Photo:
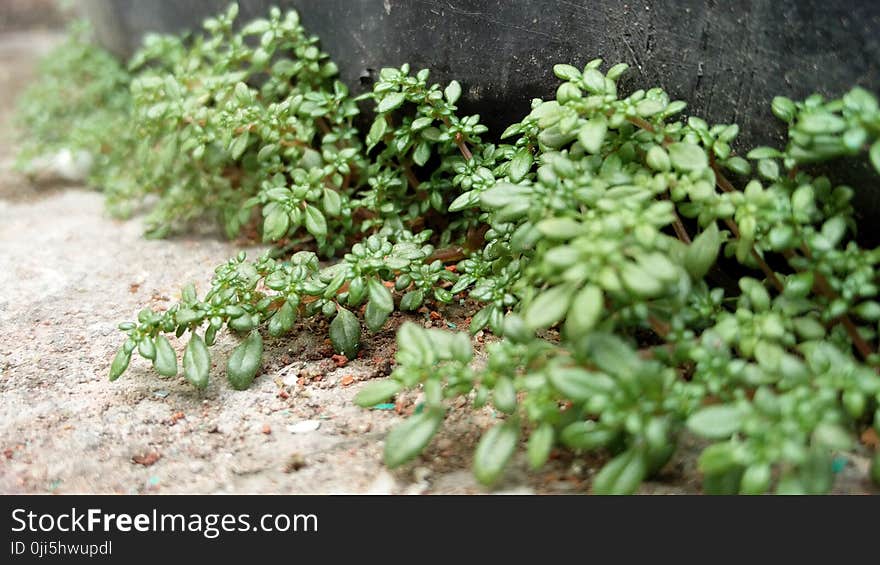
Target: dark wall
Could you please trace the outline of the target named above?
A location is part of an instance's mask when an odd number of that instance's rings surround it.
[[[624,90],[661,85],[672,96],[689,102],[689,112],[716,122],[737,122],[741,127],[741,147],[780,142],[782,130],[768,108],[773,96],[781,93],[798,99],[814,92],[837,96],[856,83],[880,93],[880,2],[872,0],[774,0],[728,1],[666,0],[624,2],[609,0],[304,0],[240,0],[241,21],[266,14],[271,5],[297,8],[307,29],[321,38],[322,44],[340,66],[342,78],[356,90],[369,87],[369,75],[384,66],[396,66],[409,61],[415,68],[428,67],[435,81],[459,80],[464,87],[463,110],[479,113],[495,134],[528,111],[531,97],[550,97],[558,84],[550,68],[561,61],[579,66],[598,56],[610,63],[625,62],[633,67],[624,82]],[[195,28],[203,18],[225,9],[227,0],[81,0],[105,44],[122,54],[132,53],[145,30],[176,31]],[[849,163],[842,174],[867,179],[863,163]],[[880,198],[861,193],[861,203],[880,214]]]

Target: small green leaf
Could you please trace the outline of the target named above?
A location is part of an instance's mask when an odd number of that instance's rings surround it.
[[[554,430],[551,424],[544,422],[539,427],[532,431],[527,446],[527,456],[531,469],[536,470],[540,469],[547,461],[550,455],[554,442]]]
[[[244,314],[244,315],[238,317],[230,320],[229,325],[230,328],[237,332],[248,332],[258,325],[259,321],[259,315]]]
[[[727,472],[739,466],[739,459],[737,447],[733,442],[725,442],[711,445],[704,449],[698,459],[698,470],[705,475],[719,475]]]
[[[880,139],[879,139],[873,143],[870,148],[869,153],[870,160],[875,170],[880,174]]]
[[[428,336],[428,330],[412,322],[405,322],[398,331],[396,340],[398,345],[398,349],[396,357],[399,364],[424,365],[432,364],[437,357],[437,349]]]
[[[826,494],[831,489],[834,479],[831,453],[827,450],[820,447],[813,447],[808,453],[806,459],[801,466],[798,475],[801,484],[807,494]]]
[[[227,363],[227,378],[232,387],[237,390],[246,390],[253,381],[262,362],[263,342],[260,332],[252,331],[248,337],[232,352]]]
[[[375,306],[379,311],[389,313],[393,311],[394,307],[393,299],[389,289],[379,280],[374,278],[368,279],[368,295],[371,303],[375,303]]]
[[[167,338],[162,335],[158,335],[155,341],[156,351],[156,355],[153,361],[153,365],[156,371],[161,375],[170,377],[178,375],[177,360],[176,353]]]
[[[608,78],[614,81],[618,80],[629,68],[629,65],[625,63],[618,63],[611,67],[606,74]]]
[[[111,382],[119,378],[125,371],[129,364],[131,356],[131,352],[126,352],[124,348],[120,348],[115,355],[110,367],[109,378]]]
[[[607,495],[624,495],[634,493],[644,479],[647,471],[646,461],[644,455],[631,448],[605,464],[594,479],[592,489],[594,494]]]
[[[763,146],[757,147],[749,151],[747,155],[748,159],[757,160],[783,157],[783,154],[778,150],[774,148]]]
[[[456,80],[452,80],[449,84],[444,91],[444,95],[448,103],[453,104],[457,102],[460,97],[462,92],[461,86]]]
[[[183,303],[191,304],[197,301],[197,295],[195,286],[192,282],[184,286],[181,292],[181,299]]]
[[[377,332],[382,328],[389,316],[390,312],[383,309],[381,307],[377,302],[371,300],[367,305],[364,312],[364,317],[367,328],[372,332]]]
[[[424,298],[424,293],[420,290],[415,290],[407,293],[401,298],[400,309],[406,311],[413,311],[417,309],[422,305]]]
[[[532,329],[538,329],[549,328],[564,317],[572,301],[572,289],[570,284],[562,284],[543,291],[529,304],[524,313],[524,319],[527,326]]]
[[[587,68],[583,74],[583,82],[587,90],[594,94],[603,94],[605,91],[605,78],[602,73],[593,68]]]
[[[817,135],[838,133],[842,131],[846,128],[846,121],[840,117],[832,113],[820,110],[808,113],[801,114],[795,128],[809,134]]]
[[[688,247],[685,256],[685,268],[691,276],[693,280],[701,280],[715,263],[720,249],[721,243],[720,233],[717,226],[717,223],[713,221],[703,232],[698,235]]]
[[[548,371],[548,378],[553,387],[557,390],[567,399],[577,402],[587,401],[597,393],[611,393],[616,388],[613,379],[602,373],[591,371],[578,367],[569,367],[565,368],[558,368]]]
[[[274,337],[280,336],[288,332],[292,327],[296,317],[296,311],[290,302],[286,300],[270,319],[268,330],[270,335]]]
[[[620,271],[620,277],[625,287],[640,298],[652,298],[658,296],[664,292],[664,285],[662,281],[651,273],[631,262],[625,262]]]
[[[853,442],[851,435],[841,425],[828,422],[821,423],[813,430],[811,444],[815,446],[831,450],[837,450],[841,451],[851,449]]]
[[[437,431],[444,418],[443,410],[430,408],[419,414],[415,415],[393,428],[388,434],[385,441],[384,458],[386,465],[391,468],[399,466],[413,459],[425,448]]]
[[[687,421],[688,428],[693,432],[703,437],[714,439],[722,439],[730,436],[735,433],[741,428],[743,421],[742,411],[736,406],[726,405],[713,405],[701,409],[694,413]]]
[[[176,315],[176,320],[179,325],[188,325],[194,322],[199,321],[203,318],[202,314],[190,308],[182,307],[177,310]]]
[[[429,143],[423,141],[417,145],[413,154],[413,160],[415,164],[419,166],[423,166],[427,162],[431,155],[431,151]]]
[[[843,143],[848,150],[852,152],[859,152],[866,141],[868,137],[868,132],[863,127],[857,126],[858,127],[853,127],[847,130],[841,138]]]
[[[599,116],[586,122],[580,129],[578,135],[578,140],[587,152],[591,154],[597,154],[600,150],[607,133],[607,121],[603,116]]]
[[[556,76],[562,80],[569,81],[578,81],[581,77],[581,72],[574,66],[566,64],[557,64],[553,66],[553,71]]]
[[[677,114],[684,110],[687,106],[686,102],[679,100],[677,100],[670,103],[665,109],[661,115],[665,118]]]
[[[417,131],[425,128],[429,126],[434,122],[434,118],[429,116],[423,116],[413,120],[410,130]]]
[[[744,470],[742,466],[737,465],[721,472],[705,474],[703,478],[702,488],[704,493],[710,495],[733,495],[738,493],[742,483],[742,478]]]
[[[474,314],[472,318],[471,323],[469,326],[469,330],[471,334],[475,334],[486,326],[489,322],[493,312],[493,306],[488,306],[481,309]]]
[[[398,92],[393,92],[382,98],[382,99],[377,106],[376,113],[382,114],[393,110],[401,106],[405,100],[405,94]]]
[[[323,207],[325,212],[331,216],[339,216],[342,208],[342,201],[338,192],[332,189],[325,187],[323,191]]]
[[[555,240],[567,240],[576,237],[584,232],[584,225],[581,223],[571,218],[561,217],[555,217],[542,220],[535,227],[540,231],[542,235]]]
[[[576,294],[566,315],[565,332],[569,338],[575,338],[584,335],[593,329],[603,313],[605,308],[603,292],[600,288],[589,283]]]
[[[207,387],[210,368],[210,355],[207,347],[203,339],[193,331],[191,338],[186,347],[183,358],[184,375],[188,381],[198,388],[202,388]]]
[[[777,180],[779,177],[779,166],[776,161],[769,159],[763,159],[758,161],[757,169],[759,174],[764,178],[771,181]]]
[[[642,117],[649,117],[659,113],[665,109],[665,105],[660,100],[654,99],[644,99],[637,104],[635,109],[637,114]]]
[[[589,334],[585,343],[587,353],[599,369],[619,379],[628,379],[638,372],[641,362],[638,355],[633,348],[617,335],[595,332]]]
[[[607,445],[618,436],[618,431],[604,427],[591,420],[572,422],[561,431],[560,439],[563,444],[573,449],[578,449],[586,451],[591,451],[603,447]]]
[[[479,203],[479,194],[475,191],[471,190],[461,194],[452,201],[448,208],[448,212],[455,212],[474,207]]]
[[[246,131],[234,139],[230,145],[229,151],[231,157],[235,160],[239,159],[244,152],[248,145],[250,138],[249,132]]]
[[[361,328],[360,323],[355,315],[348,310],[340,307],[329,328],[329,335],[333,346],[336,351],[344,355],[350,359],[354,359],[359,348],[361,333]]]
[[[519,434],[518,426],[513,422],[507,422],[495,426],[486,432],[481,439],[474,453],[473,471],[476,478],[483,484],[488,486],[494,483],[499,479],[516,448]]]
[[[365,385],[354,397],[354,403],[362,407],[368,408],[387,401],[396,394],[403,388],[400,382],[391,379],[383,379],[383,380],[371,382]]]
[[[381,141],[382,141],[387,130],[388,124],[386,118],[383,116],[378,116],[372,124],[367,136],[366,141],[369,150],[370,149]]]
[[[509,377],[502,376],[497,380],[493,389],[493,404],[498,410],[504,413],[511,414],[516,410],[517,402],[517,393],[512,381]]]
[[[658,145],[653,145],[648,151],[646,155],[646,164],[654,170],[656,171],[665,172],[670,170],[671,166],[671,161],[668,153],[663,148]]]
[[[669,145],[667,148],[672,165],[677,169],[683,171],[698,171],[704,169],[708,166],[708,158],[705,151],[699,146],[691,143],[683,142],[677,142]]]
[[[531,168],[533,161],[533,155],[528,149],[524,148],[519,150],[513,159],[511,160],[508,171],[508,176],[512,182],[518,182],[524,178]]]
[[[796,106],[789,98],[778,96],[772,100],[771,108],[774,115],[781,120],[788,122],[792,121],[796,112]]]
[[[290,219],[288,213],[279,207],[274,209],[264,218],[263,229],[263,237],[264,241],[277,241],[286,235],[290,224]]]
[[[156,350],[155,345],[153,339],[148,337],[144,337],[139,341],[138,346],[138,351],[140,356],[146,359],[151,360],[155,359],[156,354]]]
[[[745,471],[741,479],[739,493],[745,495],[758,495],[763,494],[769,489],[772,478],[772,470],[770,465],[760,463],[749,466]]]
[[[522,202],[529,204],[528,198],[532,192],[532,188],[524,186],[503,182],[497,182],[492,188],[480,194],[480,202],[484,207],[492,209],[499,209],[515,203]]]
[[[722,163],[728,169],[738,175],[745,176],[751,174],[751,165],[744,158],[737,156],[729,158]]]
[[[327,235],[327,225],[326,220],[322,212],[314,206],[306,205],[305,212],[305,227],[314,237],[322,238]]]

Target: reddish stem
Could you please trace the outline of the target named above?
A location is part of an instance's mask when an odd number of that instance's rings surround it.
[[[464,140],[460,133],[456,133],[455,140],[458,147],[464,158],[468,161],[472,159],[472,153],[467,145]]]

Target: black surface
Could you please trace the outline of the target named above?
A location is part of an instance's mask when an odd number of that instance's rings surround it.
[[[400,496],[89,496],[20,496],[0,496],[0,559],[5,563],[206,563],[384,563],[564,563],[579,561],[706,563],[722,555],[730,562],[777,561],[784,562],[833,562],[849,554],[870,555],[876,552],[876,506],[869,497],[742,497],[452,496],[430,497]],[[116,515],[151,515],[155,513],[208,519],[210,515],[248,514],[250,524],[257,524],[263,515],[310,513],[318,516],[318,531],[228,531],[206,538],[207,528],[185,532],[149,528],[146,532],[118,530]],[[60,516],[75,513],[81,515],[100,508],[98,526],[89,531],[15,531],[23,527],[14,516],[48,514],[47,526]],[[29,555],[33,543],[99,544],[112,541],[112,555],[86,558]],[[102,517],[114,514],[107,529]]]
[[[625,62],[632,66],[622,85],[624,91],[661,85],[675,98],[689,102],[688,113],[721,123],[736,122],[742,127],[738,146],[743,149],[759,144],[780,144],[783,130],[768,108],[773,96],[781,94],[800,99],[815,91],[835,97],[857,84],[880,93],[880,2],[873,0],[769,0],[735,1],[665,0],[630,2],[599,0],[241,0],[240,22],[265,15],[271,5],[297,8],[308,31],[322,38],[322,46],[338,63],[342,78],[357,92],[369,87],[369,76],[380,68],[409,62],[415,68],[430,67],[434,81],[459,80],[463,86],[462,110],[479,114],[495,135],[528,112],[531,98],[552,96],[558,83],[551,70],[553,64],[563,62],[579,66],[598,56],[610,63]],[[206,17],[225,9],[227,0],[81,0],[104,43],[120,54],[132,53],[146,30],[175,31],[195,28]],[[839,178],[860,186],[859,207],[880,216],[880,197],[876,196],[877,179],[863,162],[855,161],[835,168]]]

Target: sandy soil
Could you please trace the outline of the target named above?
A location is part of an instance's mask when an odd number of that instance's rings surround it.
[[[350,402],[365,380],[386,375],[392,366],[394,329],[403,319],[395,316],[385,331],[370,342],[360,358],[340,368],[332,357],[323,322],[302,323],[290,339],[268,342],[262,374],[247,392],[232,391],[223,378],[223,364],[235,341],[224,334],[213,349],[214,367],[209,389],[197,392],[181,378],[162,379],[137,357],[128,372],[116,383],[106,381],[107,368],[122,338],[115,325],[133,317],[145,305],[161,308],[177,299],[180,287],[191,280],[204,291],[214,266],[237,252],[240,246],[211,236],[189,236],[161,241],[143,240],[141,220],[114,221],[104,213],[101,195],[84,187],[36,187],[11,171],[14,143],[8,121],[12,99],[32,74],[33,59],[57,41],[57,35],[35,34],[0,34],[0,310],[0,492],[67,493],[113,492],[286,493],[483,493],[470,474],[470,455],[482,429],[492,423],[494,414],[462,407],[452,410],[445,428],[419,461],[391,473],[380,462],[385,432],[418,404],[416,394],[403,395],[394,410],[362,410]],[[529,474],[519,454],[496,492],[585,492],[600,462],[560,453],[541,474]],[[698,492],[694,460],[700,448],[688,441],[660,479],[643,487],[645,493]],[[852,455],[838,479],[840,492],[866,492],[867,458]],[[449,320],[460,320],[461,311],[440,312]]]

